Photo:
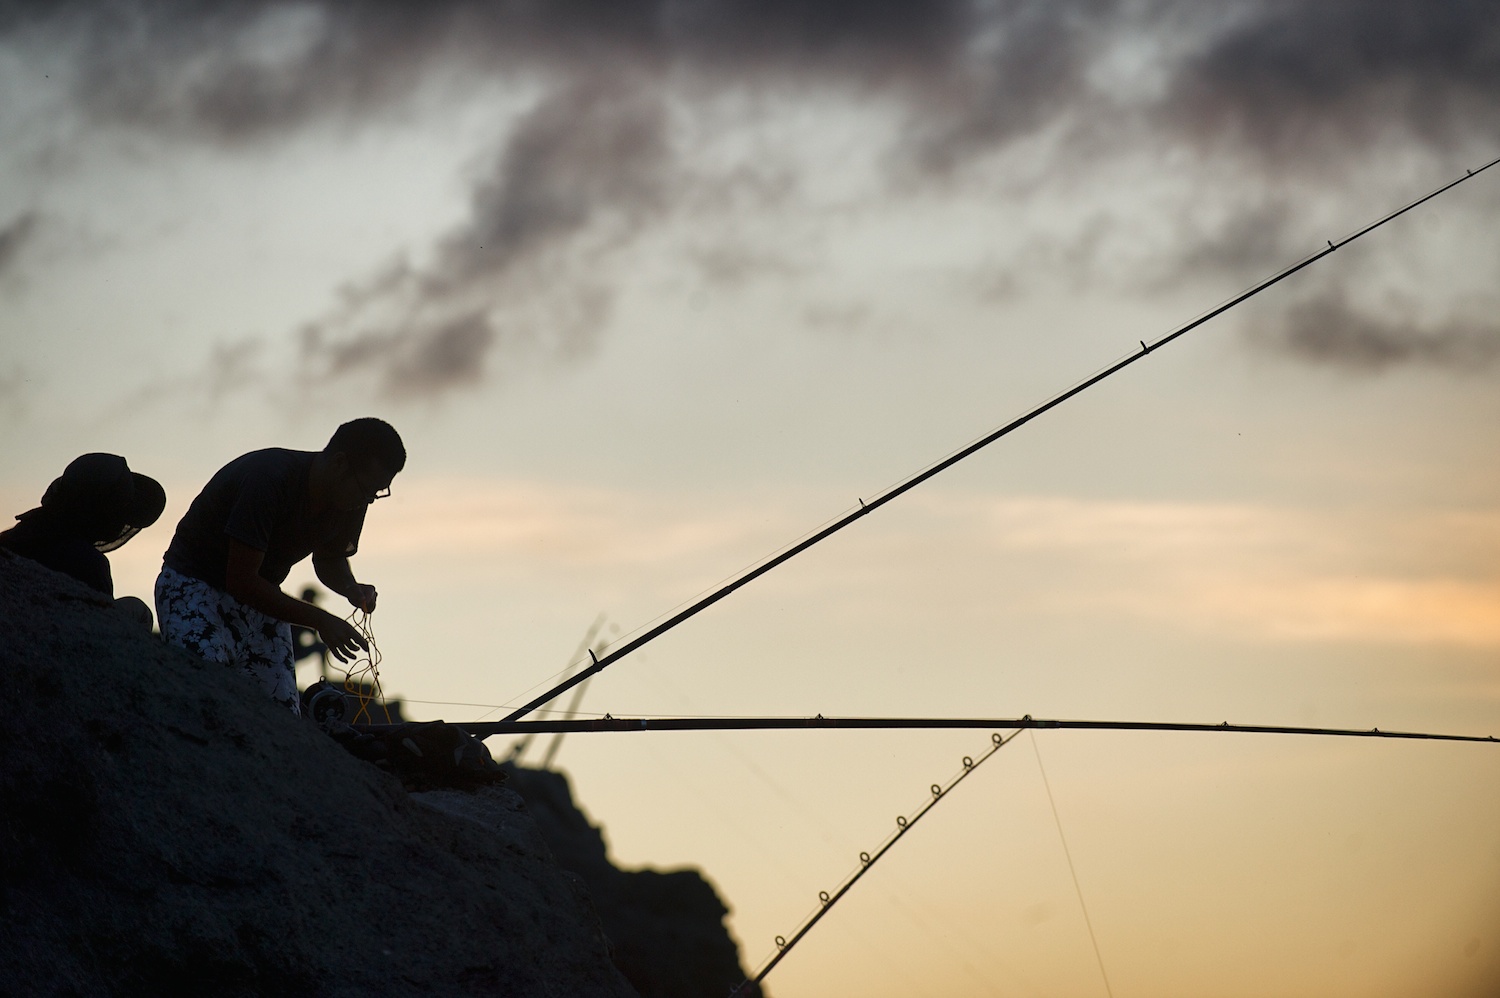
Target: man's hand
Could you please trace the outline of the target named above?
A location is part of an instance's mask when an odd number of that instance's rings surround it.
[[[367,613],[373,613],[375,608],[378,594],[376,589],[373,585],[363,584],[356,584],[346,593],[351,605]]]
[[[352,624],[331,614],[327,614],[327,620],[320,624],[317,629],[321,639],[331,653],[341,662],[354,661],[361,651],[367,650],[368,646],[361,634]]]

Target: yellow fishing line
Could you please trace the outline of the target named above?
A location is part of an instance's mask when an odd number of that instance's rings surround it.
[[[358,707],[351,723],[374,723],[368,707],[373,702],[378,703],[387,724],[392,722],[385,701],[378,670],[382,657],[375,640],[370,615],[357,608],[346,619],[359,630],[367,645],[367,650],[356,657],[345,671],[343,689],[355,697]]]

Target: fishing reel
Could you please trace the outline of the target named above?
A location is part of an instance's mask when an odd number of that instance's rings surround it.
[[[344,721],[347,708],[346,698],[342,689],[323,678],[306,688],[301,695],[301,706],[303,715],[310,718],[321,727],[326,727],[331,723]]]

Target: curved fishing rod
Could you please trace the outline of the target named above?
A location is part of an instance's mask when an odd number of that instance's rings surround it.
[[[1148,345],[1144,340],[1140,341],[1140,349],[1034,408],[1019,417],[898,484],[868,502],[860,498],[859,507],[746,572],[601,658],[593,657],[592,663],[505,717],[506,722],[518,720],[652,640],[677,626],[745,585],[920,484],[1160,348],[1387,223],[1500,163],[1499,157],[1397,209],[1336,242],[1329,240],[1325,247]]]
[[[991,736],[992,748],[977,758],[963,756],[961,771],[946,785],[931,784],[931,797],[911,816],[900,815],[896,820],[897,829],[873,852],[860,852],[860,866],[832,892],[823,891],[819,893],[820,906],[789,937],[775,936],[776,952],[753,976],[748,977],[730,993],[729,998],[737,998],[753,985],[757,988],[769,974],[810,931],[896,843],[941,800],[988,759],[1021,733],[1016,730],[1007,737],[995,732]]]
[[[977,758],[964,756],[962,769],[947,785],[931,784],[931,797],[914,814],[898,816],[895,830],[872,852],[860,852],[860,865],[832,891],[819,891],[819,905],[789,937],[776,936],[774,954],[730,993],[730,998],[750,994],[810,931],[913,826],[984,762],[1025,729],[1070,730],[1233,732],[1392,739],[1500,743],[1500,737],[1421,732],[1251,724],[1040,719],[1028,715],[1010,719],[980,718],[855,717],[792,717],[616,718],[606,714],[603,718],[541,721],[451,722],[476,737],[517,733],[742,730],[873,729],[991,729],[991,749]],[[1005,737],[994,729],[1012,731]]]
[[[1006,730],[1036,729],[1170,731],[1264,733],[1415,740],[1500,743],[1500,738],[1487,736],[1363,729],[1247,724],[1090,720],[1015,718],[823,717],[780,717],[616,718],[606,714],[603,718],[535,721],[448,722],[478,738],[523,733],[842,729],[939,729],[980,728]],[[386,726],[370,724],[369,729],[378,730]]]

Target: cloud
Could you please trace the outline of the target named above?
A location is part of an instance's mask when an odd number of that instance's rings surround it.
[[[24,45],[50,44],[72,51],[75,70],[71,89],[80,108],[94,120],[226,142],[244,141],[285,130],[331,114],[360,115],[383,108],[415,83],[442,54],[459,46],[454,3],[425,5],[326,3],[265,3],[242,0],[102,4],[60,3],[11,4],[0,31]]]
[[[1309,245],[1317,245],[1307,238],[1298,238],[1298,220],[1286,198],[1273,196],[1234,207],[1223,217],[1207,224],[1193,225],[1184,219],[1177,232],[1180,249],[1171,269],[1171,276],[1163,275],[1163,280],[1181,280],[1184,276],[1222,274],[1243,279],[1279,270],[1298,257],[1307,254]]]
[[[1397,365],[1416,364],[1469,372],[1492,365],[1500,358],[1500,324],[1456,318],[1434,323],[1404,320],[1388,311],[1378,315],[1359,310],[1339,291],[1326,291],[1287,309],[1279,326],[1259,335],[1259,341],[1307,361],[1363,372],[1379,372]]]
[[[355,124],[413,108],[418,95],[472,90],[497,80],[539,84],[546,95],[516,127],[471,192],[470,219],[431,246],[349,286],[342,302],[303,330],[304,358],[314,379],[368,378],[392,396],[421,397],[484,383],[498,372],[495,357],[586,355],[608,321],[616,283],[606,266],[612,254],[673,212],[709,211],[736,167],[686,186],[690,157],[673,145],[674,123],[725,94],[760,91],[883,106],[894,111],[887,167],[894,192],[943,183],[992,153],[1023,148],[1034,184],[1112,183],[1111,164],[1138,161],[1156,176],[1181,177],[1166,211],[1180,213],[1179,239],[1138,239],[1137,217],[1103,218],[1060,249],[1055,235],[1040,235],[1031,257],[1129,271],[1154,288],[1210,272],[1250,276],[1285,261],[1309,224],[1283,192],[1295,181],[1322,185],[1376,148],[1445,159],[1500,138],[1500,24],[1486,0],[1242,0],[1236,4],[1186,5],[1140,0],[564,0],[556,2],[175,0],[165,3],[13,2],[0,9],[0,44],[16,52],[62,52],[75,105],[93,122],[222,145],[267,141],[319,124]],[[1367,326],[1356,336],[1346,321],[1338,337],[1302,332],[1282,339],[1300,357],[1367,356],[1367,365],[1438,360],[1488,348],[1466,330],[1439,330],[1409,343]],[[761,255],[725,246],[695,261],[706,281],[733,284],[776,269]],[[1216,221],[1183,209],[1182,192],[1210,174],[1217,182],[1205,197],[1231,209]],[[765,198],[786,198],[784,182]]]
[[[499,345],[564,358],[588,352],[609,314],[610,292],[587,273],[640,230],[643,220],[663,210],[669,159],[665,109],[660,96],[634,78],[602,75],[573,81],[542,99],[515,128],[497,159],[472,194],[468,219],[439,240],[427,265],[399,263],[348,291],[336,312],[309,325],[303,335],[303,355],[319,379],[373,372],[392,397],[424,396],[481,382],[489,354]]]
[[[27,398],[32,388],[32,379],[26,370],[18,365],[13,365],[9,371],[0,375],[0,412],[11,419],[19,421],[27,415]]]
[[[772,278],[787,280],[795,279],[807,269],[808,264],[796,262],[785,255],[753,249],[731,243],[718,243],[690,248],[687,253],[687,261],[695,270],[703,283],[718,288],[737,288],[745,286],[759,279]]]
[[[1494,569],[1494,553],[1500,549],[1500,511],[1437,512],[1414,516],[1408,511],[1319,510],[1205,503],[1092,501],[1044,497],[971,500],[931,493],[916,500],[919,505],[955,518],[965,526],[956,536],[979,537],[1008,560],[1033,555],[1054,563],[1072,564],[1077,574],[1048,593],[1037,593],[1038,605],[1071,614],[1088,605],[1197,628],[1238,632],[1270,640],[1445,643],[1489,647],[1500,645],[1500,577]],[[1450,544],[1455,535],[1468,539],[1461,549]]]
[[[251,139],[331,115],[361,115],[401,101],[431,72],[450,69],[504,76],[521,71],[588,72],[604,62],[650,68],[676,63],[732,77],[792,70],[879,82],[890,76],[927,73],[950,62],[974,20],[974,8],[959,0],[912,5],[894,0],[813,0],[579,0],[544,4],[439,0],[421,4],[332,0],[277,4],[237,0],[101,4],[78,2],[12,3],[0,15],[0,38],[70,46],[75,55],[74,93],[81,107],[97,119],[234,142]]]
[[[236,396],[252,393],[278,405],[286,400],[277,393],[283,387],[275,364],[262,363],[268,344],[260,337],[248,337],[236,340],[218,340],[212,343],[207,355],[186,371],[158,374],[141,383],[135,383],[125,393],[104,405],[94,418],[95,428],[111,427],[172,403],[182,402],[192,407],[195,418],[207,418]],[[5,392],[0,382],[0,400]]]
[[[235,0],[99,4],[78,2],[11,3],[0,17],[0,41],[67,48],[74,56],[73,93],[93,118],[224,141],[246,141],[331,116],[364,116],[401,103],[436,74],[590,76],[599,65],[629,66],[652,72],[683,68],[711,87],[778,84],[792,76],[807,84],[899,95],[917,110],[908,124],[918,160],[944,170],[963,157],[1067,119],[1105,131],[1119,124],[1121,110],[1145,111],[1155,136],[1204,142],[1235,138],[1248,149],[1285,158],[1320,154],[1332,143],[1368,144],[1396,128],[1433,145],[1460,142],[1478,126],[1491,141],[1500,130],[1500,65],[1494,55],[1500,29],[1486,0],[1243,0],[1238,4],[1193,6],[1117,0],[938,0],[920,5],[894,0],[578,0],[544,4],[439,0],[421,4],[340,0],[276,3]]]
[[[39,223],[39,214],[34,211],[28,211],[18,216],[0,228],[0,276],[4,276],[13,269],[24,247],[33,237]]]
[[[1081,610],[1269,641],[1448,644],[1500,648],[1500,509],[1413,514],[1365,509],[1319,510],[1239,504],[1084,500],[1047,496],[999,497],[937,491],[912,494],[908,517],[862,528],[864,540],[839,558],[804,561],[755,585],[778,587],[784,595],[843,593],[833,605],[857,606],[862,614],[886,601],[904,619],[961,612],[993,620],[1000,602],[1019,614],[1075,619]],[[544,483],[459,478],[406,485],[382,513],[379,557],[445,556],[448,570],[485,577],[600,579],[630,575],[635,596],[648,591],[658,601],[678,600],[722,577],[723,568],[769,552],[801,531],[795,498],[771,495],[752,503],[640,490],[599,489]]]
[[[383,388],[391,397],[409,397],[437,393],[452,387],[472,385],[482,380],[484,360],[495,339],[495,330],[487,316],[480,312],[472,312],[436,324],[366,332],[330,342],[316,325],[304,331],[303,358],[314,365],[317,380],[331,380],[375,370]]]
[[[1478,0],[1426,3],[1403,0],[1300,0],[1241,5],[1234,22],[1182,66],[1159,110],[1164,124],[1200,141],[1232,140],[1252,154],[1281,162],[1314,158],[1341,147],[1368,147],[1397,130],[1431,147],[1460,147],[1473,140],[1492,145],[1500,135],[1500,27],[1491,4]]]
[[[1092,122],[1103,102],[1087,77],[1104,30],[1115,24],[1120,4],[1108,0],[1067,0],[1061,3],[1019,2],[996,4],[976,43],[948,52],[949,65],[937,67],[918,95],[923,112],[914,118],[910,149],[912,161],[925,171],[948,172],[968,157],[1019,137],[1030,135],[1061,118],[1080,114]]]
[[[265,374],[256,362],[266,346],[262,340],[253,337],[231,342],[218,341],[214,344],[202,375],[188,379],[188,383],[205,395],[209,404],[216,404],[233,394],[265,385]]]

